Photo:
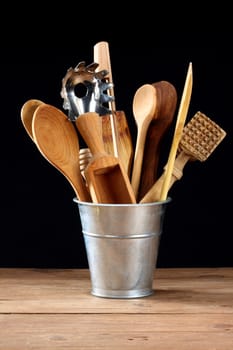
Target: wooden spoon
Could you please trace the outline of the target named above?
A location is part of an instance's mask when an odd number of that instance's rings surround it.
[[[101,118],[96,112],[90,112],[79,116],[76,121],[76,125],[80,133],[85,141],[93,156],[92,160],[89,163],[84,172],[85,176],[93,202],[102,203],[123,204],[136,203],[136,201],[133,190],[131,186],[129,178],[122,164],[120,159],[105,152],[102,136],[102,123]]]
[[[157,98],[156,118],[153,119],[150,124],[147,133],[145,145],[144,150],[143,161],[141,173],[141,177],[138,198],[139,201],[148,191],[154,184],[157,179],[157,173],[159,162],[162,141],[172,122],[174,117],[177,103],[177,93],[175,87],[167,81],[160,81],[152,84],[156,91],[155,91]]]
[[[154,87],[150,84],[144,84],[137,90],[134,96],[133,103],[133,112],[134,116],[137,126],[137,137],[134,158],[133,166],[131,183],[136,197],[137,199],[140,181],[141,169],[143,160],[143,156],[145,143],[147,131],[151,121],[156,116],[155,112],[157,99]]]
[[[32,140],[35,141],[33,140],[32,127],[32,121],[33,115],[38,106],[42,104],[43,102],[37,99],[30,99],[24,103],[21,109],[21,120],[23,124],[26,131]]]
[[[68,119],[66,115],[62,111],[51,105],[45,104],[41,104],[34,112],[32,123],[32,134],[38,148],[44,157],[65,176],[72,186],[78,199],[82,201],[91,201],[90,194],[89,194],[80,171],[79,162],[79,143],[78,136],[73,124]]]
[[[33,115],[38,106],[45,103],[41,101],[36,99],[32,99],[25,102],[21,109],[21,119],[24,126],[28,134],[32,140],[32,141],[36,141],[33,138],[32,127],[32,123]],[[90,150],[86,148],[84,149],[81,148],[79,152],[79,159],[80,171],[82,175],[83,177],[84,175],[84,168],[86,167],[91,156]]]

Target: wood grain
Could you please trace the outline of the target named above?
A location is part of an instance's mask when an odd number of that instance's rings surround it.
[[[0,268],[0,349],[104,349],[169,349],[174,350],[201,349],[231,350],[233,342],[233,268],[212,268],[156,269],[154,275],[154,294],[147,297],[135,299],[111,299],[95,297],[90,294],[91,287],[89,269],[42,269]]]

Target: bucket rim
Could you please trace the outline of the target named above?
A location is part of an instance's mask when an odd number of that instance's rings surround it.
[[[74,197],[72,201],[79,205],[91,206],[106,207],[140,207],[157,206],[167,204],[172,201],[172,199],[171,197],[167,197],[167,199],[160,201],[144,203],[124,203],[120,204],[108,203],[98,203],[82,201],[80,200],[76,197]]]

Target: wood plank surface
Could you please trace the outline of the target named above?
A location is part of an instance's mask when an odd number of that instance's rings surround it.
[[[233,268],[217,268],[215,269],[158,269],[155,271],[154,284],[154,294],[147,297],[135,299],[109,299],[96,297],[90,294],[91,286],[89,274],[88,270],[24,269],[0,269],[0,313],[12,312],[17,313],[104,313],[151,313],[155,312],[166,313],[188,312],[197,313],[201,311],[207,313],[215,312],[222,313],[232,313],[233,307]]]
[[[233,328],[232,315],[191,315],[187,314],[171,315],[134,315],[112,315],[108,314],[88,315],[50,315],[34,315],[4,315],[0,316],[0,349],[8,350],[19,349],[23,350],[30,349],[102,349],[110,350],[115,349],[121,350],[130,349],[137,349],[141,350],[148,349],[158,349],[185,350],[189,349],[212,350],[232,350],[233,338]]]
[[[89,271],[85,269],[26,269],[0,268],[0,350],[55,349],[132,349],[181,350],[185,349],[206,350],[233,350],[233,268],[216,268],[156,269],[154,277],[154,294],[150,296],[136,299],[110,299],[93,296],[90,292],[91,288]]]

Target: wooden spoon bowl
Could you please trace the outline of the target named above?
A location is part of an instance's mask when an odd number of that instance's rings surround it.
[[[78,199],[82,201],[91,201],[91,199],[80,171],[79,162],[79,142],[77,133],[74,126],[63,112],[55,107],[47,104],[42,104],[34,112],[32,123],[32,134],[38,148],[43,156],[56,168],[65,176],[72,186]]]
[[[30,99],[24,103],[21,109],[21,120],[26,131],[32,140],[34,141],[33,137],[32,128],[32,123],[33,115],[38,106],[42,104],[43,103],[41,100],[35,99]]]

